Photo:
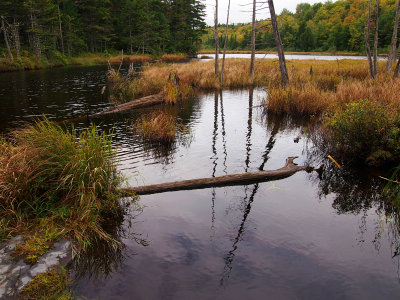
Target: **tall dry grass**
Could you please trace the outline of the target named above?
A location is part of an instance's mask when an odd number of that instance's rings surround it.
[[[179,130],[184,130],[184,126],[177,122],[175,117],[162,111],[157,111],[152,113],[142,116],[136,121],[132,128],[134,132],[143,137],[143,139],[148,140],[153,142],[166,143],[173,143]]]
[[[112,146],[110,137],[97,131],[95,127],[80,133],[74,130],[67,132],[59,126],[45,120],[13,132],[8,140],[0,139],[0,218],[6,227],[2,233],[2,238],[17,232],[35,228],[36,233],[42,232],[41,238],[27,239],[36,245],[27,247],[36,249],[37,240],[42,241],[44,247],[49,241],[61,235],[67,236],[77,241],[80,246],[84,248],[94,239],[112,239],[101,227],[102,218],[104,213],[119,210],[117,189],[122,180],[116,169],[116,153]]]

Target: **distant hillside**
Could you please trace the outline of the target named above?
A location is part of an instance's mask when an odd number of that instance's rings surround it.
[[[364,52],[364,10],[365,0],[339,0],[335,2],[317,3],[313,5],[303,3],[298,5],[295,14],[285,9],[279,16],[279,26],[284,48],[290,51],[329,51]],[[381,0],[379,15],[379,47],[381,51],[386,51],[390,45],[395,15],[396,0]],[[251,23],[229,25],[227,50],[249,50],[251,39]],[[274,49],[275,45],[270,19],[257,21],[256,32],[256,50]],[[202,38],[202,49],[213,49],[215,45],[214,38],[214,27],[208,27]],[[225,26],[220,24],[219,29],[220,45],[223,45],[225,33]]]

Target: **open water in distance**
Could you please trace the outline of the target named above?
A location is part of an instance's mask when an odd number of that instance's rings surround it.
[[[109,229],[124,246],[117,250],[100,243],[71,267],[76,295],[90,299],[365,299],[398,299],[400,294],[399,273],[399,239],[395,216],[385,209],[379,195],[380,182],[366,172],[349,170],[341,171],[325,162],[327,166],[323,174],[300,172],[285,180],[240,186],[165,193],[141,197],[137,206],[129,206],[123,219],[110,220]],[[204,94],[174,107],[153,107],[118,116],[110,116],[95,121],[102,130],[114,129],[114,143],[119,149],[119,168],[127,176],[130,185],[159,183],[178,180],[280,168],[288,156],[299,156],[297,163],[317,166],[324,160],[321,153],[307,137],[307,121],[265,115],[258,106],[267,93],[261,89]],[[0,130],[4,132],[43,114],[57,120],[98,112],[109,106],[107,99],[99,94],[105,83],[105,66],[93,67],[78,67],[18,73],[0,74]],[[130,129],[132,124],[139,116],[160,109],[172,114],[189,130],[179,135],[174,143],[167,147],[145,142]],[[85,128],[88,123],[76,124],[77,128]]]
[[[366,56],[346,55],[322,55],[310,54],[285,54],[285,59],[288,60],[342,60],[346,59],[353,60],[366,60],[367,58]],[[254,56],[259,59],[278,59],[278,55],[274,53],[262,54],[258,53]],[[238,53],[234,54],[226,54],[226,58],[250,58],[251,54],[243,54]],[[199,54],[199,57],[205,56],[209,56],[214,58],[214,54]],[[378,60],[385,60],[385,57],[378,57]],[[222,58],[222,52],[219,57]]]

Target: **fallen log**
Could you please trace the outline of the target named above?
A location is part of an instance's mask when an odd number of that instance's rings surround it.
[[[142,195],[166,192],[183,190],[200,189],[214,187],[238,185],[248,184],[258,182],[262,182],[281,179],[289,177],[299,171],[305,171],[309,172],[315,169],[308,166],[298,166],[293,162],[296,157],[287,158],[285,166],[279,169],[239,174],[228,175],[216,177],[195,179],[158,184],[143,186],[126,188],[121,191],[123,195],[128,196],[133,194]]]
[[[87,120],[89,121],[96,118],[106,115],[119,113],[134,109],[161,104],[164,102],[164,97],[163,93],[158,93],[160,94],[156,94],[140,98],[118,105],[107,110],[90,115],[74,118],[58,122],[59,123],[73,123]]]
[[[118,113],[133,109],[160,104],[164,103],[164,96],[163,92],[158,94],[152,95],[133,100],[116,106],[108,110],[88,116],[92,118],[105,115]]]

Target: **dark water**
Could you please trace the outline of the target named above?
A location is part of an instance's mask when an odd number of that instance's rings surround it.
[[[75,279],[73,287],[77,296],[89,299],[397,299],[400,295],[399,266],[399,218],[383,202],[380,195],[382,183],[376,176],[360,170],[338,169],[324,159],[324,151],[312,145],[308,121],[264,115],[258,106],[266,91],[260,89],[252,91],[224,91],[221,95],[212,93],[199,96],[186,103],[172,107],[149,108],[120,116],[112,116],[96,121],[102,129],[114,129],[114,142],[119,148],[119,166],[131,185],[157,183],[178,180],[280,168],[288,156],[298,156],[297,163],[318,166],[325,162],[326,168],[322,174],[301,172],[284,180],[241,186],[166,193],[141,197],[137,205],[128,206],[126,215],[109,223],[107,228],[124,245],[118,250],[100,242],[70,268]],[[89,67],[6,74],[0,74],[1,115],[0,128],[4,131],[15,126],[18,122],[45,113],[56,120],[98,111],[108,106],[107,99],[101,97],[100,90],[105,82],[104,67]],[[156,144],[146,143],[129,129],[137,116],[159,109],[175,116],[190,130],[180,134],[172,145],[161,147]],[[78,128],[88,125],[82,122]]]

